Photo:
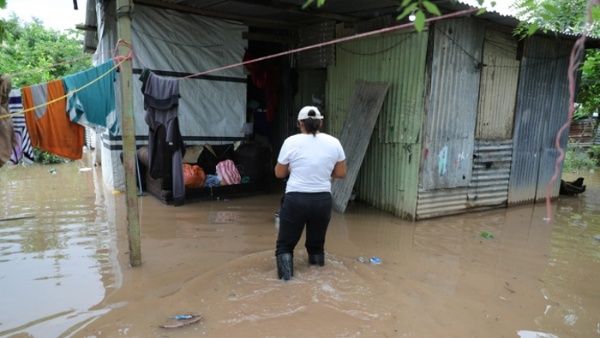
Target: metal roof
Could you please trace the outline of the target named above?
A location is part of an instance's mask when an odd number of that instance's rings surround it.
[[[296,30],[303,27],[325,21],[347,22],[345,23],[359,22],[388,15],[394,17],[398,14],[398,1],[392,0],[327,0],[324,6],[317,8],[314,4],[306,9],[301,9],[306,0],[134,0],[134,4],[174,10],[227,20],[235,20],[252,27]],[[498,12],[493,9],[477,17],[489,22],[495,26],[504,26],[509,30],[517,26],[519,22],[515,17]],[[453,1],[441,0],[436,2],[443,13],[452,12],[475,7],[467,3],[470,0],[463,0]],[[87,36],[96,33],[90,28],[95,27],[95,15],[88,15],[86,19],[86,45],[94,39]],[[600,47],[600,39],[589,38],[587,46],[596,48]],[[559,33],[547,34],[570,40],[577,38],[577,36]],[[88,0],[88,11],[95,11],[95,0]],[[390,20],[395,24],[396,20]]]

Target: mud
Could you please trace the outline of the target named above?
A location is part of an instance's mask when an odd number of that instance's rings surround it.
[[[163,205],[149,195],[140,199],[143,267],[129,268],[123,195],[103,188],[99,169],[80,173],[83,161],[57,166],[54,176],[47,167],[0,169],[0,219],[18,216],[35,216],[31,218],[0,222],[0,288],[3,300],[0,309],[0,336],[151,337],[468,337],[592,337],[600,335],[600,242],[593,237],[600,234],[600,174],[586,174],[587,191],[582,197],[562,198],[554,204],[555,222],[546,224],[544,204],[466,214],[412,223],[360,204],[351,205],[346,215],[334,214],[327,237],[327,260],[325,268],[309,267],[301,242],[295,253],[295,278],[286,284],[276,279],[273,250],[276,233],[273,216],[279,200],[278,194],[224,201],[196,202],[177,208]],[[202,323],[174,330],[161,329],[159,325],[178,313],[199,313],[203,318]],[[358,257],[381,257],[381,265],[360,262]],[[495,235],[491,240],[480,237],[483,230]]]

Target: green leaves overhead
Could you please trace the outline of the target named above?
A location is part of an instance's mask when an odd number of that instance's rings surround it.
[[[418,11],[415,15],[416,17],[414,22],[415,26],[415,29],[419,32],[420,32],[424,29],[425,23],[425,15],[422,11]]]
[[[403,0],[399,9],[403,11],[395,18],[398,20],[402,20],[410,15],[414,15],[414,23],[415,29],[419,32],[423,31],[425,27],[426,17],[426,12],[434,16],[438,16],[443,15],[436,4],[428,0]]]
[[[306,0],[306,2],[302,5],[302,9],[306,9],[307,8],[314,3],[315,3],[315,0]],[[326,0],[316,0],[317,7],[322,7],[325,3]]]
[[[414,2],[415,3],[411,3],[407,6],[404,9],[401,13],[401,14],[397,16],[396,20],[401,20],[408,16],[410,14],[414,12],[418,7],[418,3]]]
[[[441,15],[441,13],[437,6],[433,3],[429,1],[425,0],[422,3],[426,10],[430,13],[434,15],[439,16]]]

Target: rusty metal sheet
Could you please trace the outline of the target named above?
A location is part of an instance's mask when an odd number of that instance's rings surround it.
[[[517,58],[517,43],[510,34],[499,32],[492,30],[486,31],[483,53],[483,66],[481,77],[477,122],[475,137],[479,139],[508,139],[512,137],[515,104],[520,61]]]

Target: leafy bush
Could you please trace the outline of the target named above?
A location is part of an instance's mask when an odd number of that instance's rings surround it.
[[[594,161],[597,166],[600,166],[600,145],[595,145],[588,149],[587,153],[590,158]]]
[[[568,172],[575,172],[584,170],[588,170],[594,168],[598,165],[596,161],[589,156],[588,153],[581,148],[571,148],[566,151],[563,167],[563,171]]]
[[[56,164],[68,162],[69,161],[65,159],[53,154],[37,148],[34,148],[34,154],[35,162],[43,164]]]

